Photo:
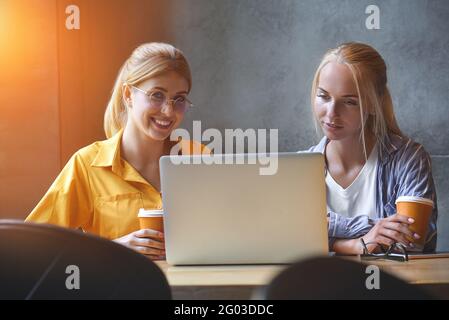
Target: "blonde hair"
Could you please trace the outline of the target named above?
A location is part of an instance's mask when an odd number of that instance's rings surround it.
[[[389,134],[394,134],[402,136],[394,114],[392,99],[387,84],[387,68],[385,62],[379,53],[369,45],[351,42],[342,44],[336,48],[328,50],[324,56],[315,74],[312,85],[311,96],[312,107],[314,104],[319,78],[322,68],[331,62],[337,62],[346,65],[352,74],[356,87],[359,100],[361,118],[362,122],[361,138],[366,158],[365,134],[365,130],[371,130],[380,146],[384,147],[389,138]]]
[[[136,85],[143,81],[160,75],[169,71],[175,71],[187,80],[188,84],[188,91],[190,91],[192,82],[190,68],[184,54],[178,49],[169,44],[152,42],[143,44],[136,48],[120,69],[114,85],[113,90],[104,115],[104,128],[107,139],[111,137],[125,126],[127,118],[127,110],[123,95],[123,89],[124,85]]]

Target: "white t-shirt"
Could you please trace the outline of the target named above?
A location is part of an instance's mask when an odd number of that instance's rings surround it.
[[[367,161],[353,182],[345,189],[343,188],[334,180],[328,171],[326,177],[327,205],[328,211],[332,211],[346,217],[352,217],[360,215],[367,215],[371,218],[376,218],[376,201],[377,169],[378,156],[377,143],[373,149]]]

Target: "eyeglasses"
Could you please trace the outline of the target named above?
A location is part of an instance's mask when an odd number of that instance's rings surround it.
[[[363,248],[363,253],[364,254],[360,255],[361,259],[366,260],[383,259],[399,261],[403,262],[408,261],[408,256],[407,251],[405,246],[399,243],[394,243],[387,247],[383,245],[376,243],[365,243],[362,237],[361,241]],[[370,253],[367,246],[371,244],[377,245],[377,249],[380,249],[381,253]]]
[[[148,98],[151,107],[157,109],[161,109],[165,103],[172,105],[173,109],[177,112],[185,112],[189,108],[193,107],[193,105],[190,100],[189,100],[184,96],[180,96],[175,99],[167,99],[166,95],[161,91],[157,90],[151,91],[146,91],[135,86],[130,86],[133,88],[145,94]]]

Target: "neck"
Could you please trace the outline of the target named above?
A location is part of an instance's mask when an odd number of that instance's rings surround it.
[[[139,171],[151,166],[157,165],[160,157],[164,154],[166,146],[166,140],[161,141],[152,139],[139,131],[132,123],[127,123],[123,133],[121,147],[121,156],[127,161],[136,169]]]
[[[371,152],[375,145],[376,141],[374,134],[365,132],[365,137],[366,157],[363,144],[359,136],[349,137],[345,139],[339,140],[333,140],[329,142],[326,148],[326,158],[334,163],[338,163],[344,168],[349,169],[356,166],[364,165]]]

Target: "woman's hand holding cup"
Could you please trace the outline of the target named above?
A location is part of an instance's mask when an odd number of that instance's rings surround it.
[[[116,242],[126,246],[144,255],[153,260],[165,260],[165,243],[164,238],[163,215],[163,210],[148,210],[140,209],[138,216],[140,224],[140,230],[131,233],[120,238],[113,240]]]
[[[144,255],[153,260],[165,260],[165,249],[164,234],[159,231],[151,229],[141,229],[114,240],[115,242],[119,243]]]

